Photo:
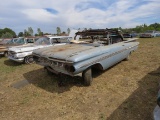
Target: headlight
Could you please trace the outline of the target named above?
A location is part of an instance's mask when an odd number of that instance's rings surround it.
[[[64,65],[62,62],[50,61],[50,65],[53,66],[63,67]]]
[[[65,70],[69,72],[73,73],[75,70],[74,66],[65,65]]]
[[[58,66],[58,62],[54,61],[51,61],[51,66]]]

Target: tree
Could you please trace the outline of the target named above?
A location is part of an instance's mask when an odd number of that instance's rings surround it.
[[[61,34],[61,30],[60,27],[57,27],[57,34],[60,35]]]
[[[11,33],[7,32],[2,34],[2,38],[13,38],[13,35]]]
[[[155,24],[150,24],[149,27],[151,27],[158,31],[160,30],[160,24],[158,23],[153,23]]]
[[[39,36],[36,32],[35,36]]]
[[[23,37],[24,36],[23,32],[19,32],[18,37]]]
[[[26,36],[30,36],[30,35],[26,29],[25,28],[24,33],[25,38]]]
[[[64,31],[60,34],[63,36],[67,35],[66,34],[66,32]]]
[[[84,30],[87,30],[87,28],[84,28]]]
[[[33,35],[33,31],[32,27],[28,27],[28,32],[32,37]]]
[[[41,31],[40,27],[39,29],[38,27],[37,30],[38,35],[40,35]]]
[[[12,29],[8,28],[3,28],[5,29],[0,29],[0,37],[2,37],[2,34],[9,33],[13,36],[11,37],[16,37],[16,34]]]
[[[67,30],[68,36],[70,33],[70,28],[68,28]]]
[[[40,31],[39,36],[43,36],[43,32],[41,32]]]

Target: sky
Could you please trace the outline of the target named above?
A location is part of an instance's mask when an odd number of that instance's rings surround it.
[[[60,26],[61,30],[67,32],[67,28],[74,29],[82,28],[80,29],[82,30],[85,28],[99,29],[110,28],[116,28],[120,27],[125,28],[132,28],[138,25],[146,24],[148,25],[156,22],[160,24],[160,0],[4,0],[0,0],[0,30],[7,27],[13,29],[17,34],[20,32],[24,32],[24,29],[28,29],[28,27],[32,27],[34,31],[34,34],[37,33],[37,28],[40,28],[42,32],[47,33],[56,33],[56,28]]]

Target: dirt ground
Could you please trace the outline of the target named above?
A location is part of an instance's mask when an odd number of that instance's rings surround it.
[[[63,76],[61,77],[53,75],[49,75],[45,72],[41,66],[35,64],[29,65],[22,64],[11,61],[6,58],[2,57],[0,59],[0,119],[3,120],[72,120],[153,120],[153,110],[156,105],[156,100],[158,88],[160,77],[160,38],[145,38],[143,39],[139,39],[140,44],[138,50],[134,52],[131,56],[129,61],[123,61],[119,63],[111,68],[103,72],[99,71],[94,71],[94,77],[92,86],[88,87],[83,86],[81,82],[82,78],[80,77],[73,77]],[[62,87],[58,86],[58,81],[63,78],[64,84]]]

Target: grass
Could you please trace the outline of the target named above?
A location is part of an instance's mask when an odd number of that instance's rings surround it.
[[[105,119],[110,120],[147,120],[153,119],[153,110],[156,105],[156,98],[158,89],[158,85],[160,78],[160,38],[142,38],[138,40],[140,43],[138,50],[134,52],[131,56],[129,61],[123,61],[111,68],[103,72],[95,71],[94,80],[92,86],[88,87],[84,87],[81,83],[81,77],[73,77],[63,76],[61,77],[53,75],[49,76],[43,69],[41,66],[35,64],[29,65],[18,63],[11,61],[6,58],[2,57],[0,59],[0,116],[1,120],[34,119],[49,119],[68,120],[73,119],[80,120],[84,119],[93,120],[101,120]],[[23,80],[27,80],[30,84],[18,89],[11,87],[11,85]],[[59,88],[58,84],[59,79],[64,81],[64,86],[60,87]]]

